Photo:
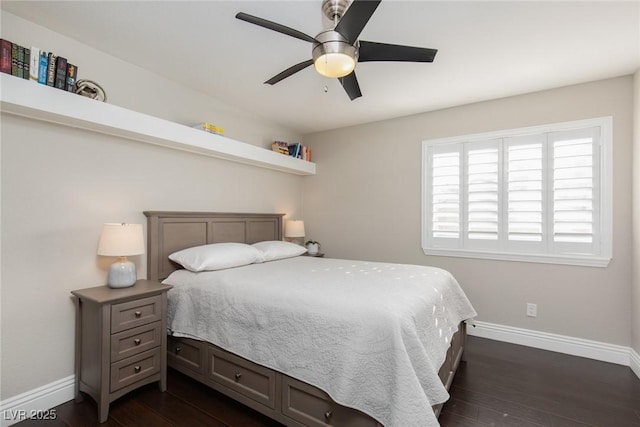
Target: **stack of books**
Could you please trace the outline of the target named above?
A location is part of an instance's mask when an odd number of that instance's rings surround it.
[[[271,146],[273,151],[283,154],[302,159],[302,160],[311,161],[311,148],[304,146],[299,143],[289,143],[282,141],[274,141]]]
[[[10,74],[20,78],[31,80],[38,83],[75,93],[78,69],[76,65],[70,63],[67,59],[52,52],[47,52],[35,47],[27,48],[11,42],[5,39],[0,39],[0,72]]]
[[[203,130],[207,132],[212,133],[219,135],[224,135],[224,129],[215,125],[206,122],[202,122],[197,124],[193,126],[192,127],[196,129]]]

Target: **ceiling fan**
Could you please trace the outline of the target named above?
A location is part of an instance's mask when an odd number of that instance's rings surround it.
[[[299,31],[283,25],[241,12],[236,14],[236,18],[313,44],[312,59],[301,62],[281,72],[264,83],[273,85],[313,64],[318,73],[327,77],[337,78],[352,101],[362,95],[354,70],[358,62],[388,61],[411,62],[433,62],[437,51],[435,49],[398,45],[358,40],[360,34],[382,0],[322,0],[322,11],[334,24],[333,28],[323,31],[313,37]]]

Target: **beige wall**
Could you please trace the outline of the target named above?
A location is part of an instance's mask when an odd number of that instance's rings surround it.
[[[634,84],[634,134],[633,157],[633,258],[632,262],[633,268],[633,287],[632,308],[633,312],[632,323],[632,346],[637,353],[640,354],[640,69],[635,73]]]
[[[1,400],[72,375],[74,359],[74,310],[70,290],[104,284],[111,259],[95,256],[101,225],[105,222],[121,221],[144,223],[143,210],[166,210],[278,212],[296,216],[300,214],[303,177],[211,158],[13,116],[2,113],[1,118],[1,261],[0,324]],[[204,120],[208,117],[221,118],[220,122],[234,137],[259,145],[277,136],[294,139],[300,136],[291,130],[246,114],[145,71],[2,12],[2,37],[28,46],[35,45],[57,51],[75,60],[83,77],[90,76],[104,84],[113,103],[180,122]],[[146,277],[145,257],[132,257],[138,266],[138,277]]]
[[[305,136],[305,142],[313,148],[318,164],[317,174],[304,182],[304,216],[308,237],[320,241],[326,254],[332,257],[392,261],[440,266],[454,272],[479,314],[477,320],[629,346],[631,334],[631,160],[633,129],[633,78],[629,76],[486,102]],[[421,140],[597,117],[610,115],[614,118],[613,219],[613,259],[607,268],[600,268],[427,256],[421,251]],[[525,317],[526,302],[538,303],[538,318]]]

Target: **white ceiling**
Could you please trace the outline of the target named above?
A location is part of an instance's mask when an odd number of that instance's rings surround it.
[[[435,48],[439,50],[434,63],[361,63],[355,70],[364,96],[351,102],[337,80],[320,77],[311,66],[273,86],[262,83],[292,65],[311,58],[311,44],[235,19],[235,14],[240,11],[286,25],[313,36],[322,30],[321,0],[303,1],[3,1],[2,9],[85,43],[110,54],[207,93],[216,98],[292,128],[303,134],[439,109],[453,106],[633,73],[640,67],[640,2],[549,1],[545,2],[511,1],[411,1],[383,0],[360,36],[364,40]]]

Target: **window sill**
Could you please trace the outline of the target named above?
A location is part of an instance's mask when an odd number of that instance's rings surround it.
[[[471,258],[494,260],[511,261],[568,265],[604,268],[608,266],[612,258],[605,256],[594,257],[596,256],[573,255],[553,255],[518,253],[507,253],[458,249],[428,248],[422,248],[425,255]]]

